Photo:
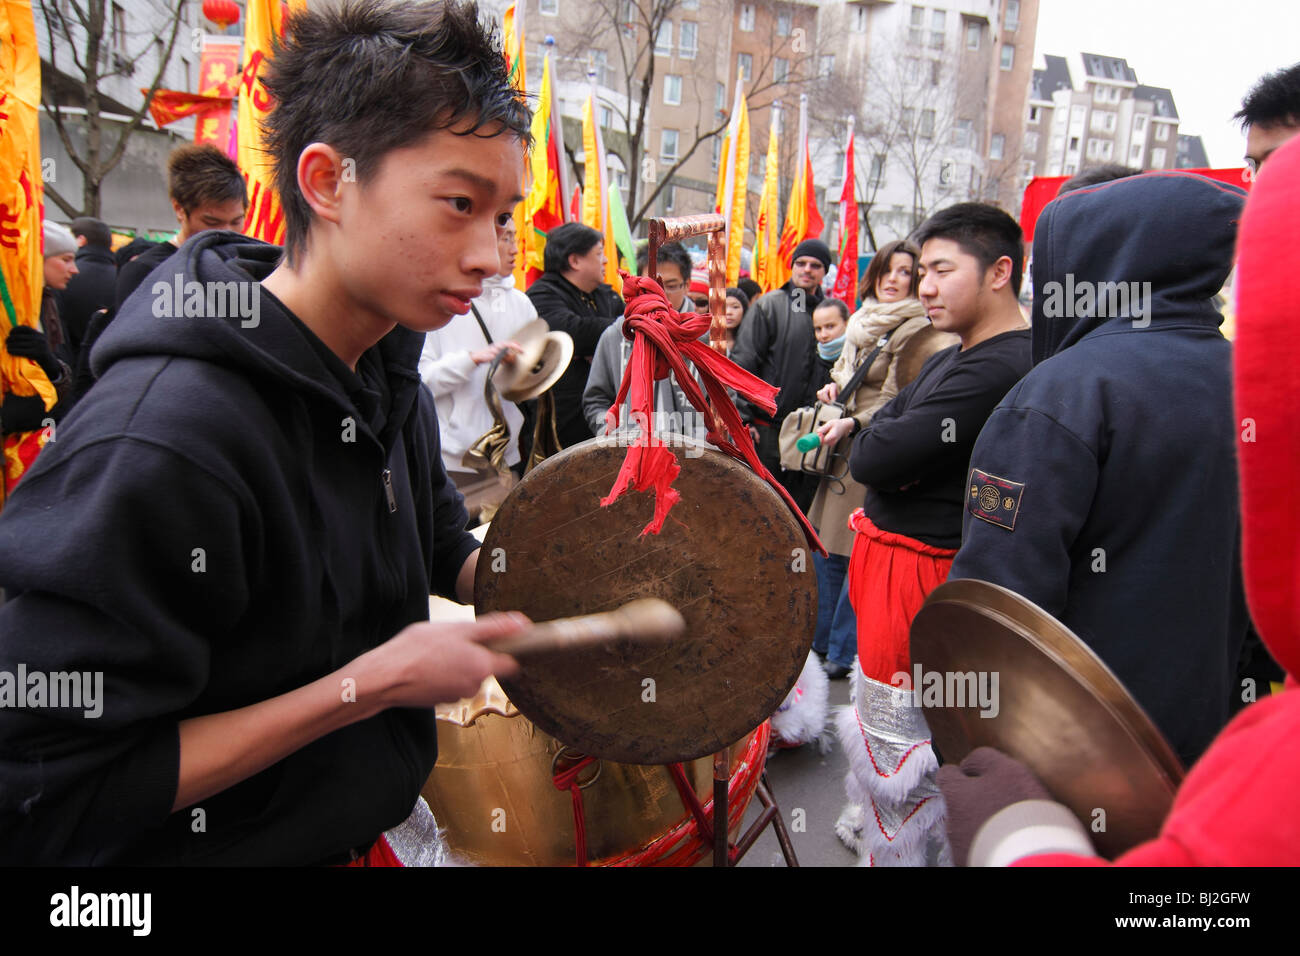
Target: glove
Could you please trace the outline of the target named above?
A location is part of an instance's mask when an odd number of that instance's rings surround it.
[[[958,766],[949,764],[939,768],[936,778],[947,807],[947,829],[954,862],[960,866],[968,865],[969,852],[975,837],[984,823],[1005,807],[1026,800],[1052,800],[1051,795],[1028,767],[1011,757],[991,747],[980,747],[971,752]]]
[[[43,427],[42,422],[51,415],[46,411],[44,403],[39,395],[20,396],[5,392],[3,402],[0,406],[0,426],[5,434],[12,434],[35,431]]]
[[[10,331],[3,345],[10,355],[28,358],[36,362],[52,382],[60,378],[63,373],[63,367],[55,357],[44,334],[29,326],[17,326]]]

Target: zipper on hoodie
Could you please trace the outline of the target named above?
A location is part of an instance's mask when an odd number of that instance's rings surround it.
[[[385,467],[382,472],[381,477],[381,481],[383,485],[390,514],[397,512],[397,505],[392,483],[391,469]]]

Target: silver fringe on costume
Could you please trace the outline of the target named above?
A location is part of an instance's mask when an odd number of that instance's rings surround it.
[[[911,690],[884,684],[866,677],[854,662],[853,704],[839,709],[836,719],[838,733],[851,767],[844,780],[849,803],[835,827],[844,843],[861,855],[863,865],[876,866],[952,865],[945,831],[946,809],[934,778],[938,765],[930,741],[930,734],[921,709],[914,705]]]

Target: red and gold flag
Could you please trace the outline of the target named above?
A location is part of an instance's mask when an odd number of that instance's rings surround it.
[[[198,89],[200,93],[220,97],[232,97],[236,94],[240,81],[241,41],[237,37],[205,36],[200,56]],[[195,143],[212,143],[224,152],[229,148],[233,111],[227,106],[207,113],[196,120]]]
[[[277,245],[283,244],[285,231],[283,211],[273,185],[272,169],[264,150],[261,125],[274,105],[260,77],[272,53],[272,41],[281,33],[281,5],[278,0],[248,0],[245,13],[244,53],[237,114],[237,162],[245,177],[249,195],[249,204],[244,227],[245,234]]]
[[[800,118],[798,148],[796,159],[795,177],[790,196],[779,248],[780,286],[788,281],[791,275],[791,261],[794,250],[804,239],[819,237],[825,225],[817,209],[807,130],[807,94],[800,96]]]

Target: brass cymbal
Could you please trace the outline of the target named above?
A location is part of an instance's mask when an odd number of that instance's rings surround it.
[[[1022,761],[1039,777],[1055,799],[1069,807],[1087,829],[1098,851],[1109,859],[1157,835],[1184,773],[1180,760],[1148,716],[1099,657],[1063,624],[1020,595],[986,581],[952,579],[933,591],[913,621],[910,640],[913,684],[920,669],[919,694],[935,747],[944,763],[957,763],[978,746],[992,746]],[[970,688],[978,685],[981,674],[997,694],[971,701]],[[947,693],[936,692],[940,681]]]

